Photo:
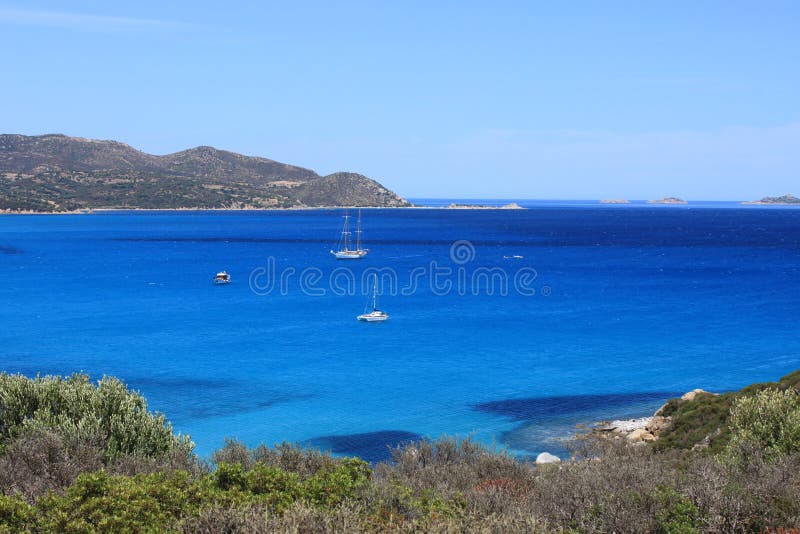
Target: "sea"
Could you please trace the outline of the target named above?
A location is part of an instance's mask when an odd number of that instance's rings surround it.
[[[345,210],[108,212],[70,215],[0,215],[0,371],[30,376],[87,373],[93,380],[113,374],[147,397],[149,409],[164,413],[177,432],[190,435],[200,456],[207,457],[230,437],[251,445],[290,442],[377,462],[390,458],[390,449],[412,440],[448,436],[472,439],[527,459],[545,451],[564,456],[571,437],[598,421],[649,415],[668,399],[695,388],[723,392],[778,378],[800,367],[800,208],[697,201],[684,205],[607,205],[586,201],[415,199],[419,209],[361,209],[362,240],[369,253],[361,260],[335,260],[330,252],[340,238]],[[355,318],[372,307],[372,293],[390,320],[369,325]],[[514,201],[528,209],[441,209],[452,203],[501,205]],[[211,278],[223,269],[232,275],[229,285],[214,285]],[[355,232],[357,214],[351,209],[350,230]]]

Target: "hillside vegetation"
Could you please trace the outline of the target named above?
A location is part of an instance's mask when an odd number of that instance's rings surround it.
[[[732,429],[730,424],[731,410],[739,399],[752,397],[765,390],[787,390],[800,391],[800,369],[782,378],[777,382],[753,384],[739,391],[716,395],[705,393],[698,394],[693,400],[683,401],[679,399],[671,399],[659,413],[672,419],[671,425],[661,434],[660,439],[652,445],[659,450],[674,449],[690,449],[701,444],[707,445],[710,453],[715,454],[724,450],[730,443],[732,436]]]
[[[393,461],[370,466],[357,458],[341,458],[287,444],[251,448],[230,440],[207,461],[196,458],[188,438],[174,434],[162,415],[149,412],[144,399],[114,378],[105,378],[93,385],[86,376],[30,378],[0,373],[0,532],[476,532],[773,532],[800,526],[800,371],[775,383],[758,385],[714,400],[704,397],[671,406],[686,435],[698,435],[713,427],[729,437],[715,449],[691,450],[692,439],[674,439],[668,447],[589,439],[576,441],[570,462],[537,466],[466,440],[445,439],[409,444],[393,451]]]
[[[30,136],[0,134],[0,210],[53,212],[100,208],[178,209],[183,208],[280,208],[314,206],[364,206],[393,207],[410,205],[406,200],[363,175],[344,172],[321,176],[310,170],[262,158],[246,156],[209,147],[199,147],[163,156],[149,155],[120,142],[93,140],[56,135]]]

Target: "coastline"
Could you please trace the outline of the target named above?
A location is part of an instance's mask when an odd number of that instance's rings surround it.
[[[673,422],[673,418],[666,409],[673,401],[681,403],[692,401],[700,395],[711,396],[719,396],[719,393],[710,392],[702,389],[694,389],[678,397],[666,400],[663,405],[650,415],[631,419],[619,419],[599,421],[592,425],[589,431],[576,437],[579,439],[583,437],[592,436],[615,440],[625,441],[635,445],[658,441],[662,432],[670,428]]]
[[[524,211],[533,208],[549,208],[558,207],[573,208],[636,209],[656,207],[660,208],[727,209],[800,209],[800,204],[733,200],[689,201],[685,203],[652,203],[648,201],[629,201],[625,203],[609,202],[601,200],[565,199],[552,200],[546,199],[524,199],[517,201],[524,204],[510,209],[506,204],[490,205],[483,203],[490,200],[476,200],[476,204],[469,204],[459,199],[458,200],[447,205],[433,205],[415,204],[408,206],[333,206],[265,207],[254,208],[250,207],[220,207],[216,208],[206,207],[149,208],[125,207],[84,208],[67,211],[0,210],[0,216],[7,215],[85,215],[130,212],[143,213],[182,212],[279,212],[351,209],[431,210],[468,211]],[[416,201],[424,201],[429,199],[418,199]],[[430,199],[435,202],[441,199]]]

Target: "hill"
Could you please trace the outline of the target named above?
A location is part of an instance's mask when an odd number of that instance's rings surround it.
[[[321,176],[311,170],[259,157],[252,157],[204,146],[162,156],[147,154],[120,142],[77,138],[55,134],[39,136],[0,135],[0,210],[55,212],[101,208],[175,209],[197,208],[218,209],[311,207],[316,206],[355,206],[398,207],[410,205],[407,201],[375,181],[361,174],[342,172]]]

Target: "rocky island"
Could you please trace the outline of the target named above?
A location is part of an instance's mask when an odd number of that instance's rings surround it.
[[[630,202],[629,200],[625,199],[603,199],[599,201],[602,204],[629,204]]]
[[[687,204],[688,202],[683,199],[675,197],[667,197],[662,199],[654,200],[648,200],[648,204]]]
[[[790,194],[787,194],[782,196],[776,197],[765,197],[760,200],[752,201],[742,202],[742,204],[749,205],[800,205],[800,199]]]
[[[311,170],[259,157],[252,157],[204,146],[162,156],[147,154],[121,142],[78,138],[55,134],[39,136],[0,135],[0,212],[65,212],[98,209],[256,209],[334,206],[394,207],[410,206],[409,202],[372,179],[357,173],[339,172],[322,176]]]
[[[514,202],[501,206],[484,205],[472,204],[452,203],[446,207],[448,209],[514,209],[519,210],[523,209],[527,209]]]

